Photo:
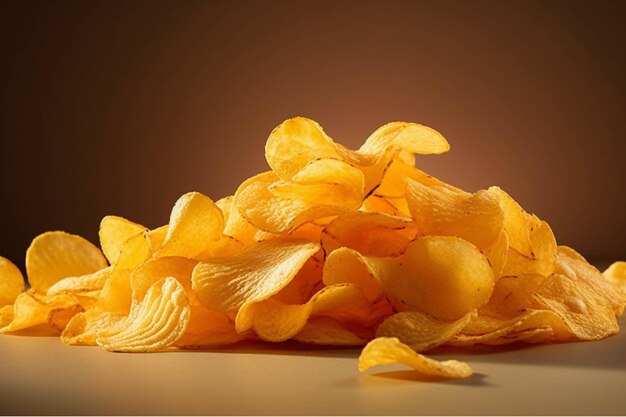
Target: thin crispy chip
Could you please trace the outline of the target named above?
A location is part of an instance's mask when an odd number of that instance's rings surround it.
[[[488,301],[493,289],[494,281],[493,271],[487,259],[474,245],[460,238],[445,236],[430,236],[417,239],[410,244],[402,256],[395,258],[366,258],[369,267],[374,273],[385,293],[398,299],[405,309],[420,311],[441,320],[451,321],[459,319]]]
[[[487,247],[483,251],[487,257],[494,272],[496,280],[503,275],[504,270],[507,260],[510,248],[508,236],[505,230],[502,230],[497,240]]]
[[[492,186],[487,191],[498,198],[504,214],[504,227],[509,238],[509,245],[525,258],[533,258],[533,250],[531,242],[529,219],[528,215],[523,209],[510,195],[500,188],[496,186]]]
[[[456,379],[467,378],[472,375],[472,370],[466,363],[454,360],[443,361],[441,362],[431,359],[419,354],[406,345],[401,342],[396,338],[380,337],[370,341],[363,350],[359,358],[359,370],[364,371],[374,366],[390,364],[401,363],[413,368],[424,375]]]
[[[382,290],[375,276],[375,272],[370,268],[366,258],[358,252],[352,249],[342,247],[332,251],[327,257],[323,269],[323,282],[327,286],[344,283],[352,284],[358,286],[369,300],[373,302],[379,299],[383,296]]]
[[[185,290],[181,284],[174,278],[168,277],[152,285],[141,302],[133,303],[129,316],[120,321],[112,328],[101,332],[96,339],[98,345],[109,351],[130,352],[148,352],[162,350],[172,345],[183,336],[190,318],[190,309]]]
[[[348,284],[338,284],[333,286],[325,287],[312,297],[307,303],[299,305],[286,304],[271,298],[257,303],[245,303],[239,311],[236,318],[236,326],[238,333],[252,328],[262,340],[273,342],[285,341],[299,333],[304,327],[309,317],[323,315],[345,320],[366,318],[370,311],[371,305],[358,287]]]
[[[58,308],[51,311],[48,316],[48,324],[53,328],[61,333],[65,328],[69,322],[75,315],[85,311],[81,305],[75,305],[68,308]]]
[[[574,336],[581,340],[598,340],[619,332],[619,327],[615,317],[614,308],[598,289],[590,285],[582,279],[570,277],[562,274],[553,274],[545,280],[535,295],[535,299],[543,306],[559,315],[571,330]]]
[[[413,166],[405,163],[395,158],[386,172],[379,187],[376,188],[375,195],[380,197],[393,199],[406,197],[407,185],[407,178],[416,181],[426,186],[439,186],[447,188],[453,191],[461,192],[461,190],[435,178]]]
[[[493,291],[488,303],[480,308],[480,313],[488,316],[506,318],[511,318],[516,317],[530,309],[539,309],[541,307],[533,297],[534,293],[539,289],[546,277],[538,274],[526,274],[518,276],[508,276],[502,277],[495,283]]]
[[[57,282],[48,289],[47,294],[50,295],[65,293],[71,294],[91,292],[101,290],[109,277],[110,277],[114,268],[111,266],[90,274],[74,277],[70,277],[64,278]]]
[[[402,217],[392,216],[381,213],[366,213],[362,212],[348,214],[338,217],[329,223],[322,232],[321,240],[324,250],[327,254],[340,247],[348,247],[356,250],[363,255],[380,257],[397,256],[403,253],[411,240],[417,234],[417,230],[411,219]]]
[[[131,237],[148,230],[147,228],[139,224],[130,221],[122,217],[109,215],[104,217],[101,222],[99,232],[100,243],[103,252],[111,265],[116,265],[123,245]]]
[[[101,251],[88,241],[79,236],[60,231],[42,233],[33,240],[26,253],[26,267],[28,279],[32,288],[44,293],[53,285],[63,278],[90,274],[106,267],[107,263]]]
[[[497,198],[485,190],[481,190],[474,194],[439,186],[428,186],[416,181],[409,179],[407,183],[407,199],[412,216],[422,234],[433,235],[457,236],[472,243],[482,250],[491,245],[500,237],[504,222],[503,212]]]
[[[77,345],[96,346],[96,336],[103,331],[117,325],[126,316],[121,314],[109,313],[98,308],[94,308],[84,312],[76,314],[66,325],[61,335],[61,340],[67,345]]]
[[[361,346],[365,345],[367,341],[360,336],[349,330],[342,324],[333,318],[321,316],[310,318],[302,330],[293,337],[293,340],[309,344],[329,346]]]
[[[194,292],[201,303],[210,310],[233,311],[237,310],[246,302],[254,303],[268,298],[277,293],[291,281],[309,258],[315,254],[320,248],[319,244],[274,240],[259,243],[251,249],[236,256],[225,258],[215,258],[199,263],[193,271],[192,286]]]
[[[21,272],[15,265],[5,258],[0,257],[0,308],[12,304],[20,293],[24,291],[25,283]]]
[[[224,227],[224,219],[221,211],[209,197],[197,192],[190,192],[180,197],[175,204],[171,212],[169,225],[165,239],[158,251],[156,256],[181,256],[189,258],[200,259],[210,255],[212,245],[221,238]]]
[[[302,304],[307,302],[323,285],[322,281],[324,260],[321,251],[308,259],[292,280],[288,284],[272,297],[272,299],[288,304]]]
[[[453,321],[444,321],[436,319],[420,312],[412,311],[396,313],[385,320],[378,328],[376,332],[376,337],[397,337],[400,341],[408,346],[416,352],[422,352],[428,350],[445,343],[459,333],[475,315],[475,312],[471,312],[457,320]]]

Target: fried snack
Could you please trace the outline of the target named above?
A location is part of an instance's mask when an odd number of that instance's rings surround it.
[[[99,232],[101,250],[81,237],[58,231],[36,236],[26,254],[26,272],[31,288],[25,292],[23,275],[12,263],[0,257],[0,333],[58,334],[66,345],[97,345],[109,351],[148,352],[169,349],[212,349],[247,340],[275,343],[290,340],[313,345],[365,346],[358,363],[362,371],[376,365],[402,363],[427,376],[438,378],[468,378],[473,373],[467,364],[456,361],[436,361],[418,354],[444,345],[460,346],[563,342],[602,339],[620,331],[617,320],[626,306],[626,262],[617,262],[601,273],[572,248],[559,245],[548,223],[523,209],[512,196],[496,186],[470,193],[440,180],[415,167],[415,155],[436,155],[449,151],[449,143],[437,131],[415,123],[392,122],[376,130],[357,151],[335,142],[316,122],[301,116],[283,122],[271,132],[264,151],[270,169],[243,181],[234,193],[216,201],[198,192],[186,193],[175,202],[168,223],[153,230],[119,216],[104,216]]]

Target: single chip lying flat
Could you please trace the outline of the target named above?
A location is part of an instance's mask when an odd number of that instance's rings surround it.
[[[390,364],[401,363],[413,368],[424,375],[454,379],[469,378],[472,374],[472,370],[466,363],[454,360],[449,360],[440,362],[426,357],[416,352],[406,345],[402,343],[395,337],[380,337],[373,340],[366,345],[361,354],[358,361],[360,371],[364,371],[374,366]]]

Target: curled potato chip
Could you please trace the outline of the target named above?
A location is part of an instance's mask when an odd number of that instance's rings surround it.
[[[277,293],[289,283],[308,259],[321,248],[317,243],[272,240],[259,243],[251,249],[236,256],[224,258],[214,258],[198,264],[193,271],[192,282],[193,291],[200,302],[207,308],[211,310],[234,311],[240,308],[246,301],[252,303],[262,301]]]
[[[378,328],[376,332],[376,337],[395,337],[415,351],[420,352],[428,350],[445,343],[461,331],[470,321],[475,316],[475,312],[471,312],[457,320],[451,322],[438,320],[423,313],[415,311],[408,311],[394,314],[385,320]]]
[[[181,256],[189,258],[200,259],[210,254],[212,244],[221,238],[224,227],[224,219],[221,211],[209,197],[197,192],[191,192],[179,197],[172,210],[168,229],[164,240],[156,256]]]
[[[321,236],[322,247],[327,254],[340,247],[349,247],[366,256],[376,256],[380,257],[397,256],[403,253],[410,241],[418,233],[411,219],[393,216],[381,213],[366,213],[362,212],[339,216],[328,224],[324,229]]]
[[[77,293],[84,293],[101,290],[112,273],[113,267],[110,266],[90,274],[76,277],[70,277],[64,278],[57,282],[48,289],[47,294],[52,295],[64,293],[76,294]]]
[[[236,318],[236,326],[238,333],[252,328],[262,340],[273,342],[285,341],[299,333],[304,327],[310,316],[326,315],[345,320],[366,318],[370,310],[371,304],[358,287],[347,284],[338,284],[333,286],[325,287],[312,297],[307,303],[300,305],[286,304],[271,298],[257,303],[245,303],[239,311]]]
[[[375,276],[375,272],[370,267],[365,257],[355,250],[343,247],[333,251],[328,255],[324,264],[323,273],[323,282],[327,286],[344,283],[356,285],[361,289],[366,297],[372,302],[378,300],[384,295],[381,287]]]
[[[422,234],[428,235],[457,236],[474,244],[479,248],[483,249],[491,245],[500,237],[504,222],[503,212],[497,198],[487,191],[481,190],[474,194],[470,194],[460,190],[455,190],[441,186],[428,186],[416,181],[409,179],[407,183],[407,201],[413,218]]]
[[[127,240],[133,236],[148,230],[145,227],[118,216],[105,216],[100,223],[99,236],[102,250],[111,265],[115,265],[119,257],[122,247]]]
[[[141,302],[133,303],[129,316],[121,320],[112,328],[101,331],[95,341],[98,345],[109,351],[129,352],[146,352],[162,350],[172,345],[183,336],[190,318],[190,308],[185,289],[175,278],[167,277],[152,285]]]
[[[503,190],[496,186],[492,186],[487,191],[498,199],[504,214],[504,228],[509,239],[509,244],[511,248],[515,249],[518,253],[527,258],[533,258],[533,250],[531,242],[529,219],[528,215],[518,203],[508,194]]]
[[[401,363],[413,368],[422,374],[430,376],[458,379],[463,378],[469,378],[472,374],[472,370],[466,363],[454,360],[444,361],[440,362],[421,355],[394,337],[379,337],[369,342],[363,350],[359,358],[359,370],[364,371],[374,366],[390,364]]]
[[[24,279],[20,270],[15,265],[5,258],[0,257],[0,308],[12,304],[20,293],[24,290],[25,284]]]
[[[369,267],[385,292],[399,300],[407,309],[420,311],[441,320],[451,321],[459,319],[488,301],[494,287],[494,275],[487,259],[474,245],[460,238],[444,236],[429,236],[414,240],[402,256],[395,258],[366,258]]]
[[[64,278],[90,274],[106,267],[107,263],[101,251],[88,241],[79,236],[60,231],[54,231],[41,234],[33,240],[26,253],[26,267],[28,279],[32,288],[44,293],[58,281]]]
[[[609,280],[622,289],[626,291],[626,262],[621,261],[617,261],[610,265],[602,274]]]

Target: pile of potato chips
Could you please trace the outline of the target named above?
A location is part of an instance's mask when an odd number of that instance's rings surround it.
[[[316,122],[305,118],[293,118],[276,127],[266,143],[266,158],[271,170],[245,180],[233,194],[215,202],[198,192],[186,193],[175,203],[168,224],[152,230],[118,216],[107,216],[100,222],[100,249],[79,236],[57,231],[35,237],[26,254],[26,268],[30,289],[24,291],[24,280],[17,267],[0,257],[0,333],[57,333],[67,345],[95,345],[117,352],[150,352],[169,348],[190,349],[214,348],[246,340],[280,342],[290,339],[309,344],[365,347],[358,361],[361,370],[380,364],[402,362],[428,375],[462,379],[473,373],[467,364],[456,361],[438,362],[418,354],[440,345],[504,344],[519,341],[534,343],[602,339],[619,331],[617,319],[626,306],[626,262],[617,262],[602,274],[570,247],[558,246],[549,224],[527,211],[498,186],[470,193],[445,183],[415,168],[415,154],[440,154],[450,150],[447,141],[435,130],[414,123],[394,122],[377,129],[356,152],[333,141]]]

